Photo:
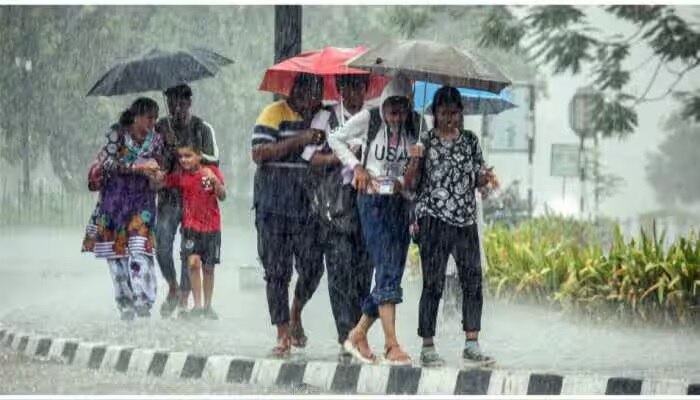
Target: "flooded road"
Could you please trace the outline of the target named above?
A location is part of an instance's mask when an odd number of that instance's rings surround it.
[[[0,233],[0,322],[21,330],[108,343],[160,348],[206,354],[224,354],[264,357],[274,343],[274,330],[269,320],[261,275],[256,287],[241,288],[240,265],[257,265],[254,228],[223,230],[222,265],[217,266],[213,305],[221,319],[217,321],[188,321],[160,318],[156,310],[152,319],[120,322],[112,297],[112,287],[105,262],[78,252],[83,233],[78,229],[27,229]],[[539,307],[514,304],[502,304],[486,299],[481,338],[482,347],[498,361],[497,368],[562,374],[587,373],[633,377],[650,377],[700,379],[700,363],[697,358],[697,350],[700,346],[700,333],[691,329],[643,328],[612,324],[591,324]],[[303,314],[309,342],[307,350],[294,352],[293,358],[336,361],[338,349],[325,278]],[[397,327],[399,339],[416,361],[420,350],[420,341],[416,334],[420,281],[404,281],[404,303],[398,307]],[[463,339],[458,319],[439,321],[436,342],[439,350],[451,366],[459,367]],[[371,330],[370,341],[377,351],[382,349],[382,332],[378,328]],[[167,289],[161,279],[158,298],[162,300]]]

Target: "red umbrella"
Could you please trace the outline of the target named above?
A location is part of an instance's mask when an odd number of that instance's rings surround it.
[[[355,48],[349,48],[327,47],[320,50],[309,51],[285,60],[267,69],[258,90],[272,92],[285,96],[289,96],[294,80],[299,73],[307,73],[324,76],[324,87],[323,100],[338,100],[339,96],[334,77],[338,75],[349,74],[369,74],[367,71],[346,66],[345,62],[365,51],[366,47],[362,46]],[[380,75],[370,74],[368,91],[365,99],[370,99],[378,97],[390,79]]]

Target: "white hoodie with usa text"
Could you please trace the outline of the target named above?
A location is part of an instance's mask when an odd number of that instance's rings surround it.
[[[383,110],[380,114],[382,122],[374,139],[369,145],[369,151],[366,151],[365,145],[367,141],[370,119],[370,111],[366,109],[356,114],[351,118],[333,135],[329,135],[328,140],[329,145],[344,165],[354,169],[358,164],[365,163],[365,168],[372,178],[389,177],[399,180],[403,186],[404,181],[403,176],[405,167],[409,160],[409,146],[416,143],[414,139],[407,137],[406,133],[402,131],[398,142],[390,146],[387,126],[384,120]],[[383,108],[384,103],[388,98],[398,96],[412,99],[412,86],[409,80],[401,78],[393,78],[385,88],[381,96],[380,112]],[[363,160],[358,159],[347,145],[359,139],[363,144],[362,154]],[[367,154],[367,161],[363,159]]]

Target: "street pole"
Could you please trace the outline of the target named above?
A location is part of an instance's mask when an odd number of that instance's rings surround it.
[[[595,188],[594,193],[594,208],[594,219],[597,223],[599,214],[599,207],[600,183],[599,163],[600,159],[599,154],[599,141],[597,131],[594,135],[594,149],[595,153],[594,176],[594,184]]]
[[[585,154],[584,139],[584,135],[580,135],[579,157],[580,179],[580,214],[582,218],[584,215],[584,209],[585,187]]]
[[[562,177],[562,204],[565,204],[566,198],[566,176]]]
[[[31,60],[26,57],[26,49],[23,48],[21,55],[15,57],[15,63],[20,73],[20,84],[23,88],[25,95],[21,101],[23,105],[22,109],[17,111],[20,118],[22,128],[21,137],[22,161],[23,174],[22,189],[23,200],[25,205],[28,205],[31,198],[30,171],[30,141],[31,129],[29,125],[31,112],[26,105],[31,97],[31,93],[29,89],[29,81],[28,76],[32,67]],[[26,13],[26,6],[20,6],[15,9],[18,13],[19,29],[20,35],[24,35],[25,31]]]
[[[528,176],[528,214],[529,218],[533,218],[534,198],[533,194],[534,168],[535,135],[536,126],[535,119],[535,88],[533,83],[528,83],[529,93],[529,111],[528,120],[530,127],[528,131],[528,163],[529,167]]]
[[[301,52],[302,38],[302,6],[298,5],[274,5],[275,17],[274,25],[275,29],[274,36],[274,64],[278,63]],[[281,97],[277,94],[273,97],[277,100]]]

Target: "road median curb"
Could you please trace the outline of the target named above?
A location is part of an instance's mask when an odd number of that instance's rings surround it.
[[[484,369],[429,368],[350,364],[322,361],[304,361],[241,357],[230,355],[206,355],[159,349],[151,349],[86,341],[76,338],[63,338],[25,332],[0,325],[0,345],[31,357],[57,358],[68,364],[83,368],[111,370],[128,374],[203,380],[214,383],[232,383],[256,385],[262,387],[280,386],[289,387],[301,387],[308,386],[339,394],[405,394],[548,395],[700,395],[700,384],[684,380],[631,378],[588,375],[561,375],[557,374]]]

